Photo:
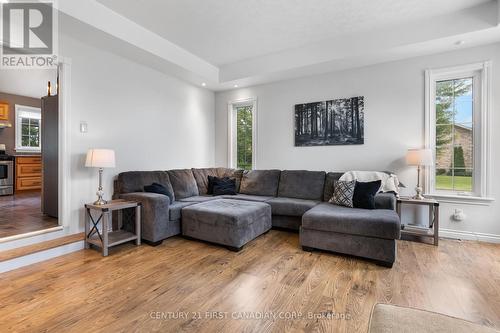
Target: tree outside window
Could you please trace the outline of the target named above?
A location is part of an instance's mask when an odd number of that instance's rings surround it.
[[[41,149],[41,112],[40,108],[18,105],[16,105],[16,151],[39,152]]]
[[[252,170],[253,139],[252,135],[253,123],[252,113],[253,107],[250,105],[244,106],[236,107],[236,121],[237,133],[236,137],[237,141],[237,168],[247,170]]]
[[[473,192],[473,186],[473,85],[473,78],[461,78],[441,81],[436,82],[436,190],[447,190],[465,192]]]

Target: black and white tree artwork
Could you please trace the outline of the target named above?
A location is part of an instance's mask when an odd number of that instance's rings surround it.
[[[330,100],[326,101],[295,105],[295,146],[347,145],[364,144],[364,97],[358,97]]]

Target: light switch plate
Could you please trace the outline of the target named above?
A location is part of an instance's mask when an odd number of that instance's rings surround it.
[[[88,124],[85,122],[80,122],[80,132],[83,133],[87,133],[88,131]]]

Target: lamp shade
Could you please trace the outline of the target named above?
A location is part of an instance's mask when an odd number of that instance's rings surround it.
[[[433,165],[433,155],[431,150],[429,149],[408,149],[408,151],[406,155],[406,160],[408,165],[419,166],[429,166]]]
[[[115,168],[115,154],[114,150],[106,149],[89,149],[87,153],[85,167],[108,168]]]

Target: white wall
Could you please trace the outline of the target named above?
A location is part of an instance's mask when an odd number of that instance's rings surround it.
[[[215,102],[216,118],[215,159],[216,165],[227,165],[227,101],[254,97],[258,98],[258,139],[257,168],[304,169],[334,171],[359,170],[394,170],[411,191],[416,182],[416,171],[405,165],[404,158],[407,148],[424,146],[424,69],[436,68],[489,60],[493,60],[493,84],[494,104],[492,112],[493,124],[492,196],[497,198],[500,186],[500,178],[496,172],[500,166],[500,154],[496,146],[500,139],[500,119],[497,115],[495,107],[500,105],[500,43],[481,47],[461,50],[449,53],[421,57],[345,71],[314,76],[216,93]],[[365,144],[356,146],[294,147],[294,129],[293,112],[295,104],[354,96],[365,96]],[[441,210],[441,228],[467,232],[465,236],[478,236],[470,233],[486,233],[500,236],[500,204],[498,200],[488,206],[443,203]],[[456,222],[451,219],[452,211],[458,207],[463,208],[468,217],[465,221]],[[487,235],[479,235],[485,240]]]
[[[115,150],[117,168],[105,170],[104,187],[107,199],[112,193],[112,180],[119,172],[133,170],[165,170],[175,168],[186,168],[212,166],[214,162],[214,92],[197,87],[110,53],[97,49],[63,34],[60,38],[60,52],[62,56],[71,59],[71,104],[70,108],[71,158],[71,231],[75,232],[83,228],[83,203],[94,201],[97,187],[97,170],[84,168],[84,158],[88,148],[110,148]],[[88,133],[79,133],[79,125],[82,120],[88,123]]]

